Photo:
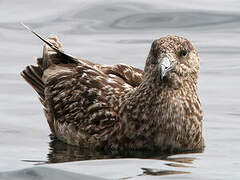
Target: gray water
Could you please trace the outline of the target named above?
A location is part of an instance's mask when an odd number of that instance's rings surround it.
[[[99,178],[116,179],[126,178],[133,179],[240,179],[240,129],[239,125],[240,109],[240,42],[240,1],[234,0],[225,1],[221,0],[198,0],[193,2],[189,0],[175,1],[134,0],[96,1],[62,0],[34,1],[26,0],[16,1],[0,0],[0,179],[95,179]],[[49,137],[50,132],[40,104],[36,94],[18,74],[26,65],[35,63],[34,58],[42,55],[42,43],[20,25],[21,21],[29,25],[45,37],[51,33],[56,34],[62,41],[65,52],[103,64],[127,63],[142,68],[149,49],[153,40],[166,35],[177,35],[186,37],[194,43],[199,52],[201,59],[201,73],[199,79],[199,92],[204,111],[204,118],[203,131],[206,142],[205,152],[172,155],[154,154],[108,155],[75,148],[62,143]]]

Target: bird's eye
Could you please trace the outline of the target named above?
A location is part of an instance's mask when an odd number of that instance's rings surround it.
[[[188,53],[188,51],[187,50],[184,50],[180,51],[180,56],[182,57],[186,57]]]

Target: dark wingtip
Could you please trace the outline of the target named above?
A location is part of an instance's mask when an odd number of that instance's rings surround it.
[[[41,35],[36,32],[28,26],[22,22],[21,23],[25,28],[36,36],[40,39],[50,47],[62,56],[66,58],[69,61],[73,63],[79,63],[79,61],[77,60],[78,59],[70,55],[65,53],[47,40],[41,37]]]
[[[26,25],[22,22],[20,22],[20,24],[30,31],[31,31],[31,28]]]

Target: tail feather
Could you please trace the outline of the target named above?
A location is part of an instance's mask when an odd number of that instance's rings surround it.
[[[61,48],[62,48],[61,44],[56,36],[52,35],[49,36],[47,40],[46,40],[39,35],[39,34],[35,32],[30,28],[22,23],[22,25],[35,35],[45,43],[43,50],[43,57],[39,58],[37,58],[37,66],[30,65],[25,68],[21,73],[22,77],[32,86],[39,95],[40,97],[41,102],[44,102],[45,97],[44,92],[44,84],[42,80],[42,76],[45,69],[47,69],[50,65],[54,64],[67,63],[72,63],[72,62],[76,63],[76,58],[73,57],[63,52]]]
[[[43,69],[43,58],[38,57],[36,60],[37,65],[41,68],[42,71]]]
[[[41,79],[42,73],[42,69],[41,71],[40,67],[29,65],[31,66],[27,66],[21,73],[22,77],[32,86],[42,99],[46,98],[45,97],[44,92],[44,85]]]
[[[30,65],[25,68],[21,73],[22,77],[34,88],[39,95],[41,100],[43,100],[40,102],[44,102],[45,97],[44,92],[44,88],[45,90],[44,84],[42,80],[42,76],[45,69],[46,69],[53,64],[60,64],[77,63],[81,64],[82,62],[76,58],[70,55],[63,52],[61,43],[57,37],[53,35],[51,35],[46,39],[42,38],[39,34],[35,32],[30,28],[24,24],[22,22],[22,25],[26,28],[45,43],[43,50],[43,56],[39,58],[37,58],[37,66]]]
[[[30,65],[25,68],[21,73],[22,77],[28,82],[39,95],[39,99],[42,104],[44,107],[44,111],[48,121],[48,123],[53,134],[55,134],[54,123],[54,114],[48,106],[45,96],[45,86],[42,77],[46,69],[53,64],[65,64],[72,63],[76,64],[77,63],[81,64],[89,63],[84,61],[82,62],[76,58],[63,52],[61,44],[56,36],[52,35],[49,36],[47,40],[46,40],[27,26],[23,24],[21,24],[25,27],[31,32],[45,43],[44,45],[43,52],[43,56],[39,58],[37,58],[37,66]]]

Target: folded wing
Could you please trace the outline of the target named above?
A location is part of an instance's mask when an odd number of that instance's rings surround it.
[[[25,80],[29,83],[40,96],[40,100],[44,106],[44,109],[51,131],[64,141],[71,144],[76,144],[82,141],[74,139],[79,132],[79,138],[85,141],[89,139],[97,138],[110,130],[116,121],[118,110],[124,100],[126,94],[130,92],[142,82],[143,75],[143,71],[134,67],[122,64],[112,65],[102,65],[85,60],[76,58],[63,52],[61,44],[56,36],[50,36],[46,41],[37,34],[37,36],[46,43],[44,46],[42,58],[37,58],[37,66],[30,65],[25,68],[21,74]],[[36,33],[31,30],[35,35]]]

